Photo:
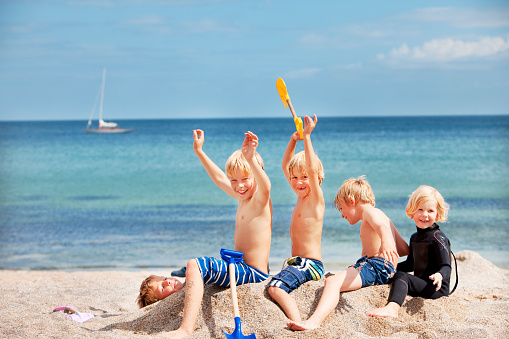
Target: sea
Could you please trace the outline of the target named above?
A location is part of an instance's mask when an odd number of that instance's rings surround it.
[[[117,121],[123,128],[137,128],[133,133],[101,135],[83,133],[87,121],[42,121],[0,122],[0,269],[57,270],[163,270],[184,266],[191,257],[218,256],[221,248],[234,249],[233,236],[237,202],[214,185],[193,152],[193,128],[205,131],[204,151],[222,169],[230,153],[241,147],[245,131],[252,131],[260,137],[258,149],[272,184],[273,220],[270,267],[276,271],[290,254],[289,224],[296,199],[281,170],[282,157],[295,126],[291,118],[224,119],[127,120]],[[449,220],[440,226],[450,240],[455,253],[465,250],[475,251],[499,267],[509,268],[509,116],[428,116],[424,117],[320,117],[312,135],[313,148],[323,163],[325,177],[322,186],[326,203],[322,240],[322,254],[325,268],[333,270],[346,267],[361,256],[359,225],[350,225],[331,204],[344,179],[366,175],[376,196],[376,206],[387,214],[407,241],[416,230],[415,223],[404,214],[408,196],[421,185],[430,185],[439,190],[450,205]],[[303,150],[303,144],[299,141],[297,151]]]

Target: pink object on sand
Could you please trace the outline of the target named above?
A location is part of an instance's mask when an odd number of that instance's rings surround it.
[[[76,311],[76,313],[71,315],[68,315],[67,318],[72,319],[76,321],[81,323],[94,317],[95,316],[91,313],[81,313]]]
[[[53,312],[62,311],[66,309],[67,308],[74,309],[74,306],[72,305],[68,306],[59,307],[55,308]]]

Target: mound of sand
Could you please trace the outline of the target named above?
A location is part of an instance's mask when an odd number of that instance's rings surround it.
[[[498,268],[474,252],[465,251],[458,254],[459,285],[455,293],[448,297],[432,300],[408,297],[398,318],[372,318],[365,315],[368,310],[385,305],[389,292],[389,286],[376,286],[342,294],[340,303],[319,329],[305,332],[293,332],[286,327],[287,318],[266,292],[268,281],[237,287],[243,335],[255,333],[257,338],[377,338],[381,337],[402,338],[441,338],[445,337],[464,338],[509,338],[509,271]],[[2,301],[0,308],[0,336],[14,338],[43,336],[48,337],[94,337],[98,338],[164,336],[164,332],[178,328],[182,316],[184,293],[180,292],[139,311],[134,303],[140,283],[150,272],[92,272],[2,271],[0,278]],[[234,327],[230,290],[206,285],[204,298],[194,333],[190,338],[224,338],[223,330],[232,334]],[[324,280],[316,282],[308,282],[292,293],[300,308],[303,319],[307,318],[315,309],[322,292]],[[55,307],[73,305],[81,312],[93,313],[95,317],[81,324],[66,318],[62,312],[52,312]]]

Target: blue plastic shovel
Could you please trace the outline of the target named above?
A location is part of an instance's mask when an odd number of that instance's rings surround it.
[[[231,334],[227,334],[223,329],[223,332],[227,338],[234,338],[232,339],[240,338],[244,338],[257,339],[254,333],[248,336],[244,336],[241,331],[241,324],[240,315],[236,290],[236,285],[235,268],[234,264],[242,261],[243,257],[243,253],[233,250],[221,249],[220,253],[223,260],[227,261],[229,264],[230,286],[232,297],[235,326],[234,332]]]

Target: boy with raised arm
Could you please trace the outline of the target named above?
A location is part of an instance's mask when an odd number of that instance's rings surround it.
[[[272,208],[270,196],[271,183],[263,168],[263,161],[256,151],[258,144],[258,138],[253,132],[247,132],[241,149],[234,152],[227,161],[225,173],[203,152],[204,134],[203,130],[193,130],[194,141],[193,146],[195,153],[210,177],[216,185],[229,195],[238,200],[234,235],[235,251],[243,252],[243,261],[236,264],[236,272],[237,284],[254,283],[265,281],[269,277],[268,262],[270,249],[272,225]],[[204,284],[214,284],[225,287],[229,286],[228,262],[221,259],[203,257],[193,259],[188,262],[186,268],[186,274],[185,297],[183,318],[179,329],[168,334],[173,337],[182,337],[193,333],[203,296],[204,290]]]
[[[298,198],[292,215],[290,227],[290,234],[292,245],[292,257],[286,260],[282,271],[272,279],[268,290],[270,295],[280,306],[290,320],[298,322],[301,320],[299,309],[293,297],[288,294],[304,283],[311,280],[320,280],[324,273],[323,264],[321,260],[321,238],[325,205],[321,186],[324,176],[322,164],[314,152],[311,141],[311,133],[318,122],[315,114],[313,121],[309,116],[305,117],[305,127],[303,132],[304,150],[294,156],[296,144],[299,139],[299,132],[293,133],[283,157],[282,166],[285,176]]]
[[[345,219],[352,225],[362,221],[360,228],[360,235],[362,247],[362,257],[353,265],[335,275],[330,276],[326,279],[321,298],[315,311],[308,320],[302,323],[292,321],[287,324],[291,330],[307,330],[319,327],[323,320],[332,312],[339,302],[341,292],[356,290],[368,286],[382,284],[387,284],[394,275],[399,256],[406,256],[409,252],[409,246],[403,239],[389,218],[380,210],[375,207],[375,197],[368,182],[362,176],[357,179],[352,178],[345,181],[339,189],[334,202],[335,206]]]

